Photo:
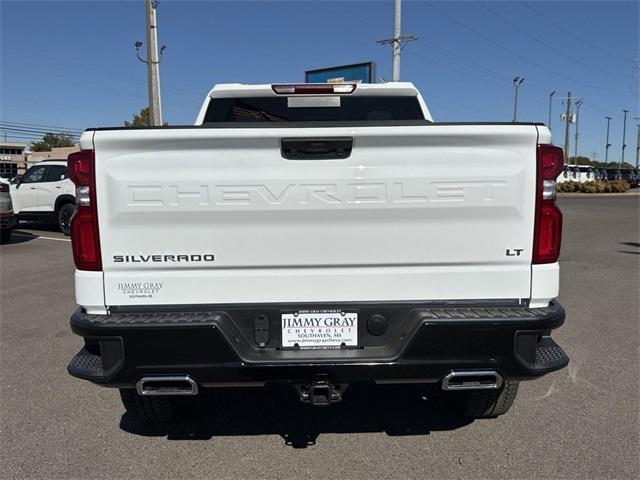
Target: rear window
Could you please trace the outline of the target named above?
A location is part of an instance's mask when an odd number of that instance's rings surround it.
[[[233,98],[215,98],[210,102],[203,123],[224,122],[311,122],[336,121],[424,120],[424,116],[420,107],[417,97],[405,96],[341,96],[339,106],[305,107],[289,107],[288,97],[255,97]]]

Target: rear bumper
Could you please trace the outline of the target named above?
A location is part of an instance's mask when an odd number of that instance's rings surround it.
[[[261,305],[193,311],[121,312],[108,315],[91,315],[78,310],[71,317],[72,330],[85,339],[86,346],[71,360],[68,369],[70,375],[108,386],[132,387],[144,376],[171,375],[188,375],[203,386],[258,384],[269,382],[303,382],[318,377],[328,378],[335,383],[348,383],[358,381],[401,382],[437,382],[453,370],[495,370],[506,378],[524,380],[540,376],[565,367],[570,359],[550,337],[550,332],[564,323],[565,311],[556,301],[544,308],[529,308],[521,306],[477,305],[377,304],[373,303],[346,305],[337,308],[357,310],[361,319],[358,338],[360,348],[331,350],[280,350],[280,313],[292,309],[288,306]],[[385,317],[389,326],[382,335],[373,335],[367,330],[367,319],[376,314]]]

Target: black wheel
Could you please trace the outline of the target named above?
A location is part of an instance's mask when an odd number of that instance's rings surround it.
[[[12,229],[6,229],[1,231],[0,238],[0,243],[4,244],[9,242],[12,234]]]
[[[180,409],[177,399],[173,397],[151,396],[142,396],[138,395],[135,389],[120,389],[120,395],[124,406],[127,412],[134,415],[143,422],[153,424],[170,422],[175,420],[179,417]]]
[[[515,381],[505,381],[503,385],[500,389],[492,390],[485,390],[455,391],[447,392],[447,399],[449,407],[458,413],[471,418],[493,418],[507,413],[513,404],[517,394],[519,382]]]
[[[63,205],[59,208],[57,217],[58,221],[58,225],[61,232],[68,236],[71,232],[71,219],[75,209],[75,205],[68,203]]]

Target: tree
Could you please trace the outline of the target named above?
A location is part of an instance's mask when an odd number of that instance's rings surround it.
[[[54,148],[67,147],[71,147],[75,145],[73,141],[71,136],[66,134],[62,134],[46,133],[43,137],[41,141],[32,142],[31,149],[33,151],[39,152],[44,151],[50,151]]]
[[[140,126],[150,126],[150,120],[149,107],[144,107],[146,108],[142,108],[139,114],[134,114],[132,122],[125,121],[124,124],[125,127]]]
[[[577,156],[579,157],[569,157],[568,161],[566,163],[570,164],[579,165],[593,165],[594,163],[592,160],[587,157],[581,156]]]
[[[601,168],[616,169],[620,166],[617,161],[611,161],[607,163],[602,161],[592,160],[586,157],[582,156],[576,157],[569,157],[565,163],[572,165],[580,165],[591,166],[595,168]],[[621,168],[625,169],[636,168],[628,162],[623,162]]]
[[[124,124],[125,127],[146,126],[150,126],[151,124],[149,109],[150,108],[146,107],[142,108],[139,114],[134,114],[132,122],[125,121]],[[163,126],[168,125],[168,123],[164,121]]]

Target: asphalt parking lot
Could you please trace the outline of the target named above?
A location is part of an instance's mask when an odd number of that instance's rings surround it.
[[[567,310],[567,324],[553,336],[572,358],[568,368],[522,385],[514,407],[505,417],[471,422],[446,412],[435,390],[422,386],[353,386],[338,406],[322,409],[304,409],[287,388],[230,390],[198,418],[170,428],[145,428],[124,414],[117,391],[97,387],[66,375],[66,363],[81,347],[81,339],[70,332],[67,319],[75,307],[70,242],[59,233],[41,226],[22,224],[11,244],[0,246],[1,302],[0,341],[1,478],[16,478],[512,478],[639,478],[640,314],[640,196],[560,198],[565,218],[560,300]]]

